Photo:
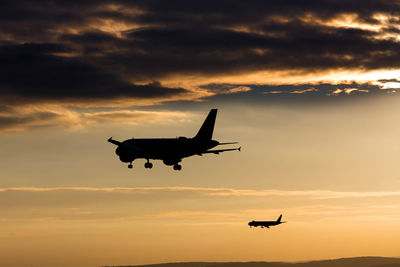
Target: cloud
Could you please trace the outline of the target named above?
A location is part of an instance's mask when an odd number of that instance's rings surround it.
[[[19,126],[31,121],[35,125],[52,125],[61,114],[57,113],[48,114],[45,105],[62,105],[72,113],[71,107],[114,107],[113,113],[92,115],[78,113],[80,117],[90,117],[96,121],[106,121],[112,117],[124,120],[129,114],[118,111],[123,107],[164,104],[173,101],[201,101],[213,99],[244,99],[256,96],[263,100],[288,98],[292,100],[306,99],[316,101],[333,94],[336,89],[342,90],[341,96],[355,97],[380,93],[377,89],[394,89],[386,92],[396,92],[399,83],[391,77],[370,76],[369,84],[358,81],[358,74],[363,73],[397,71],[400,67],[400,43],[398,39],[400,24],[399,1],[354,1],[350,4],[346,1],[264,1],[254,0],[247,3],[236,1],[216,3],[210,0],[191,2],[178,0],[165,2],[156,0],[138,1],[83,0],[73,4],[58,0],[43,0],[40,5],[21,0],[1,2],[0,7],[0,21],[2,28],[0,35],[0,106],[43,105],[43,109],[34,114],[2,114],[0,124],[3,128],[24,128]],[[338,81],[345,71],[357,85]],[[323,78],[332,73],[338,75],[335,83]],[[261,88],[265,88],[261,94],[256,91]]]
[[[212,93],[211,96],[215,95],[216,94],[231,94],[242,93],[251,91],[251,87],[247,86],[231,84],[221,83],[217,84],[210,84],[202,86],[201,88],[208,90],[207,91]]]
[[[383,84],[375,82],[368,82],[345,81],[338,83],[319,82],[311,83],[283,84],[217,84],[213,83],[208,85],[204,85],[202,89],[209,90],[214,94],[206,99],[211,102],[215,102],[219,103],[223,102],[260,104],[271,103],[277,104],[284,103],[296,103],[301,104],[313,102],[329,103],[336,101],[342,101],[345,99],[365,98],[379,96],[377,95],[394,97],[398,96],[399,88],[386,88]],[[219,93],[230,89],[243,86],[252,89],[238,94],[225,94]]]
[[[61,126],[72,128],[78,128],[82,126],[82,122],[78,113],[58,106],[50,105],[45,106],[43,105],[38,106],[32,105],[27,105],[25,106],[19,106],[15,107],[7,106],[2,110],[0,108],[0,132],[15,131],[20,131],[33,128],[37,128]]]
[[[320,220],[342,216],[360,217],[367,219],[385,214],[393,219],[398,219],[397,211],[400,206],[391,204],[400,197],[400,192],[346,192],[319,190],[266,190],[198,187],[7,187],[0,189],[0,199],[3,204],[0,208],[0,221],[7,222],[36,222],[66,220],[103,220],[144,221],[158,218],[183,223],[213,223],[224,221],[234,222],[241,221],[245,218],[265,217],[265,214],[280,214],[284,208],[286,214],[296,221],[301,221],[307,218],[316,218]]]
[[[48,125],[48,123],[54,119],[58,118],[59,116],[58,114],[49,112],[36,112],[36,113],[25,116],[0,115],[0,130],[5,129],[11,129],[18,128],[22,125],[28,126],[44,126]]]
[[[66,51],[59,46],[51,44],[24,44],[22,45],[12,45],[0,47],[0,71],[1,75],[0,84],[0,92],[2,104],[8,104],[11,102],[58,102],[69,101],[70,103],[77,102],[81,102],[102,101],[123,98],[134,98],[138,99],[155,98],[167,98],[173,96],[187,93],[187,90],[180,88],[167,88],[156,82],[142,85],[138,85],[125,81],[121,78],[109,73],[107,73],[94,66],[72,58],[59,57],[49,54],[55,52]]]
[[[245,189],[223,188],[201,187],[4,187],[0,189],[0,193],[5,192],[53,192],[57,191],[74,192],[98,192],[109,193],[126,194],[147,193],[151,194],[184,192],[197,193],[196,197],[200,194],[205,196],[232,197],[273,197],[277,196],[282,197],[307,197],[319,199],[352,198],[375,197],[383,197],[400,196],[400,191],[358,192],[333,191],[325,190],[269,190]]]
[[[77,130],[89,126],[93,126],[97,124],[108,123],[125,123],[129,124],[150,123],[156,122],[159,123],[169,123],[177,121],[186,121],[190,119],[190,113],[167,111],[154,111],[128,110],[122,109],[107,111],[99,111],[86,109],[91,112],[80,112],[73,109],[64,107],[63,105],[49,104],[43,105],[31,104],[29,105],[19,106],[15,107],[7,106],[0,108],[0,132],[8,132],[23,131],[29,129],[38,129],[46,127],[62,127],[71,130]]]
[[[92,113],[85,113],[83,118],[89,121],[89,122],[93,121],[97,122],[110,121],[114,121],[118,122],[124,121],[132,123],[136,123],[141,120],[154,121],[183,119],[187,118],[188,116],[187,114],[180,112],[172,112],[164,111],[160,112],[154,111],[142,111],[134,110],[136,111],[126,110],[121,110],[117,111],[108,111]]]
[[[228,5],[205,1],[193,3],[174,1],[167,4],[159,1],[82,1],[73,5],[60,1],[43,1],[40,7],[24,1],[3,4],[1,9],[3,32],[2,41],[15,43],[11,49],[8,44],[2,47],[18,64],[29,64],[26,72],[13,68],[12,72],[28,81],[9,80],[15,87],[28,86],[28,82],[35,82],[32,87],[55,87],[53,95],[62,98],[70,93],[72,97],[81,97],[86,94],[92,95],[93,86],[99,93],[99,98],[113,92],[118,95],[141,97],[162,96],[180,92],[149,85],[142,87],[131,82],[162,80],[172,75],[196,75],[211,76],[267,70],[298,70],[315,72],[323,70],[346,69],[368,70],[399,67],[399,43],[396,38],[381,36],[382,32],[376,29],[380,27],[392,32],[398,27],[398,1],[371,2],[357,1],[351,3],[339,1],[273,2],[254,1],[245,5],[239,1],[233,1]],[[122,27],[105,27],[105,21]],[[43,88],[43,97],[53,94]],[[2,60],[4,69],[13,67]],[[76,95],[75,87],[79,87],[83,93]],[[46,54],[39,53],[47,46]],[[48,84],[39,79],[48,79]],[[57,83],[61,81],[65,82],[64,86]],[[20,55],[26,54],[30,60]],[[107,90],[111,85],[114,90]],[[40,76],[35,74],[43,72]]]
[[[290,93],[295,94],[303,94],[309,92],[316,92],[319,90],[315,88],[307,88],[309,89],[299,90],[295,90],[290,92]]]

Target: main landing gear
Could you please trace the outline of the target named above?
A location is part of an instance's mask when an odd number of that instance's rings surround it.
[[[153,166],[154,165],[150,162],[149,162],[148,158],[147,161],[144,165],[145,168],[147,168],[151,169]]]
[[[174,170],[181,170],[182,168],[182,166],[178,164],[175,164],[173,167]]]
[[[130,165],[129,163],[128,168],[131,168],[129,169],[133,168],[132,162],[130,162]]]

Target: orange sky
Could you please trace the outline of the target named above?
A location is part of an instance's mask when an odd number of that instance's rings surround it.
[[[12,0],[0,5],[0,211],[0,266],[93,266],[193,261],[296,261],[359,256],[381,256],[400,257],[400,181],[398,160],[400,155],[400,90],[400,7],[398,1],[323,1],[231,1],[230,5],[209,1],[82,1],[73,4],[68,1],[45,0],[39,5],[19,0]],[[222,142],[238,141],[243,151],[193,157],[182,160],[183,171],[178,172],[156,160],[151,170],[143,168],[144,160],[135,160],[133,170],[118,160],[114,146],[105,141],[111,136],[118,141],[132,138],[194,136],[211,107],[219,109],[213,138]],[[288,223],[269,229],[250,229],[247,224],[251,220],[274,220],[281,214]]]
[[[370,255],[399,256],[397,248],[400,244],[398,201],[400,197],[397,164],[400,128],[396,126],[397,100],[385,99],[337,105],[289,107],[277,106],[256,106],[249,108],[228,105],[220,108],[214,138],[223,141],[240,141],[244,151],[184,159],[182,172],[177,173],[157,160],[151,171],[142,167],[144,160],[136,160],[131,171],[114,155],[114,147],[104,141],[112,134],[117,140],[132,136],[145,137],[185,135],[193,136],[207,112],[189,112],[185,120],[172,122],[143,121],[133,124],[104,124],[66,131],[43,129],[2,135],[2,184],[0,188],[1,211],[0,228],[2,264],[45,266],[77,266],[117,264],[139,264],[178,261],[293,261]],[[255,219],[264,220],[275,219],[281,214],[288,223],[271,229],[249,229],[246,222]]]

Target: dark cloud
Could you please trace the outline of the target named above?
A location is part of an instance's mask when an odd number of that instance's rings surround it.
[[[215,75],[231,73],[241,73],[264,70],[288,70],[319,71],[339,69],[375,70],[385,68],[395,68],[400,67],[400,43],[392,40],[377,40],[373,39],[374,32],[357,29],[346,29],[308,25],[293,22],[284,26],[273,23],[269,26],[268,30],[277,36],[272,36],[218,29],[163,28],[145,28],[137,31],[127,32],[123,41],[119,38],[104,34],[91,32],[73,36],[65,34],[62,38],[71,42],[82,51],[80,60],[85,61],[131,79],[160,79],[172,74],[194,75],[192,74]],[[266,31],[266,26],[259,30]]]
[[[123,80],[118,76],[105,72],[93,65],[82,62],[74,58],[68,58],[52,55],[52,53],[67,51],[62,46],[53,44],[25,44],[0,47],[0,93],[2,96],[1,102],[6,103],[13,99],[29,101],[50,100],[71,100],[86,101],[110,99],[124,97],[147,98],[166,97],[184,93],[187,91],[179,88],[167,88],[156,82],[145,85],[138,85],[132,84]]]
[[[80,100],[102,100],[122,97],[151,98],[166,98],[188,92],[181,88],[167,88],[149,81],[161,80],[172,75],[200,75],[211,76],[239,74],[265,70],[274,70],[314,72],[333,70],[382,70],[400,68],[400,42],[392,36],[399,33],[400,17],[399,1],[393,0],[380,1],[364,0],[349,1],[337,0],[241,1],[237,0],[227,1],[140,0],[136,1],[86,0],[75,2],[59,0],[44,0],[36,1],[16,0],[0,2],[0,96],[3,101]],[[343,27],[329,23],[333,19],[340,20],[344,16],[351,16],[355,22],[383,27],[378,31],[368,28]],[[378,19],[377,15],[387,16],[385,23]],[[319,94],[315,90],[307,93]]]

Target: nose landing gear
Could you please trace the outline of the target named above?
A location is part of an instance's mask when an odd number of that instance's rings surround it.
[[[132,169],[133,166],[131,161],[130,164],[129,163],[128,168]]]

